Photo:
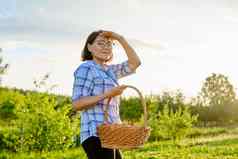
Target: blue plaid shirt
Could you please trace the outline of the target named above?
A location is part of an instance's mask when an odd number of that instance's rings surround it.
[[[105,70],[98,64],[92,60],[87,60],[78,67],[74,73],[74,80],[72,98],[72,102],[86,96],[94,96],[99,95],[108,90],[118,85],[117,81],[121,78],[131,74],[134,72],[128,67],[128,61],[118,64],[108,65]],[[104,113],[103,111],[107,103],[107,99],[100,101],[94,106],[84,110],[80,112],[81,117],[80,132],[80,141],[81,143],[91,136],[97,136],[97,126],[103,123],[104,119]],[[108,123],[119,123],[121,122],[119,114],[119,102],[120,102],[118,97],[113,97],[110,102],[109,109],[109,114]]]

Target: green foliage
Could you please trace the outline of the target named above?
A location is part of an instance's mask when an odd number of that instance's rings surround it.
[[[175,112],[181,107],[185,107],[185,101],[184,103],[185,98],[181,91],[179,90],[175,90],[177,91],[171,92],[166,91],[164,92],[160,95],[158,95],[154,97],[157,101],[157,108],[156,113],[157,113],[163,110],[165,105],[167,105],[170,112],[171,111]]]
[[[204,106],[199,100],[200,97],[197,97],[199,98],[193,100],[190,104],[190,109],[192,113],[193,114],[197,114],[199,115],[198,120],[199,120],[198,124],[201,126],[223,126],[227,125],[236,124],[238,120],[238,100],[236,99],[230,103],[225,104],[217,105]]]
[[[181,144],[184,145],[179,146],[170,141],[148,142],[141,148],[133,150],[125,150],[121,151],[124,159],[238,159],[238,144],[237,135],[230,135],[230,130],[224,134],[220,135],[216,134],[215,136],[208,136],[182,140]],[[50,152],[46,151],[41,153],[37,152],[21,152],[13,153],[6,151],[0,151],[0,159],[85,159],[87,158],[84,152],[82,147],[77,148],[71,148],[67,150],[50,151]]]
[[[153,116],[151,117],[150,122],[152,129],[152,135],[159,136],[160,136],[165,139],[171,139],[176,142],[177,141],[178,141],[185,137],[189,132],[193,125],[197,120],[197,116],[192,116],[189,111],[187,107],[186,107],[183,109],[180,107],[176,112],[170,111],[167,105],[165,105],[163,111],[159,112],[158,116]]]
[[[229,83],[228,77],[225,76],[221,74],[217,74],[213,73],[211,76],[207,77],[204,83],[202,88],[201,95],[203,99],[204,104],[210,106],[215,106],[228,104],[233,102],[234,101],[236,96],[234,88],[230,82]]]
[[[8,91],[0,91],[0,119],[5,120],[11,120],[16,118],[16,108],[21,106],[24,105],[25,97],[25,96],[18,92],[10,91],[10,90]]]
[[[229,110],[230,114],[229,114],[232,119],[233,122],[234,120],[234,123],[238,123],[238,99],[237,99],[231,104],[230,108],[230,112]]]
[[[201,96],[203,103],[203,105],[208,106],[209,106],[207,115],[209,116],[208,121],[215,121],[221,123],[228,123],[233,120],[232,111],[233,113],[232,107],[233,109],[232,104],[235,100],[236,95],[235,92],[233,85],[229,82],[228,77],[225,76],[221,74],[217,74],[213,73],[211,76],[207,77],[203,85],[201,92]]]
[[[143,107],[142,107],[140,99],[135,97],[131,97],[127,99],[122,99],[121,102],[120,109],[120,113],[122,120],[127,120],[125,121],[133,122],[138,121],[141,117],[143,113]]]
[[[150,102],[148,106],[149,112],[149,124],[152,129],[150,140],[168,139],[177,140],[184,137],[189,131],[189,130],[194,122],[197,121],[197,115],[191,115],[190,111],[188,110],[188,106],[185,104],[184,99],[185,99],[183,95],[180,91],[175,91],[177,92],[163,92],[162,95],[152,96]]]
[[[17,147],[17,151],[39,150],[39,151],[60,149],[67,148],[73,144],[73,138],[74,134],[78,133],[77,120],[71,121],[68,115],[71,109],[71,105],[66,105],[60,109],[54,109],[56,103],[55,99],[48,96],[44,94],[38,94],[30,95],[29,93],[26,97],[25,105],[18,108],[17,113],[18,118],[15,123],[17,130],[15,133],[19,136],[18,143],[19,147]]]
[[[59,149],[63,149],[75,145],[75,137],[79,132],[79,115],[71,116],[72,112],[73,113],[71,103],[68,97],[61,96],[51,95],[44,93],[40,93],[32,91],[25,91],[14,89],[1,88],[0,89],[0,149],[7,149],[13,151],[28,151],[32,150],[37,151],[41,151]]]
[[[46,81],[50,75],[45,75],[41,81],[34,81],[36,88],[46,90],[47,93],[41,93],[34,91],[26,91],[18,89],[11,89],[0,87],[0,150],[3,149],[13,151],[40,151],[65,150],[70,147],[78,146],[79,124],[79,118],[78,114],[71,116],[76,113],[72,109],[70,97],[60,95],[48,94],[52,87],[48,87]],[[219,124],[224,123],[228,124],[238,122],[238,100],[232,98],[232,102],[228,102],[230,98],[219,98],[220,101],[215,103],[224,103],[222,104],[204,105],[204,99],[202,95],[190,103],[185,103],[185,98],[180,91],[173,92],[164,92],[160,95],[146,97],[149,125],[152,129],[150,140],[166,140],[171,139],[175,142],[178,141],[186,136],[191,137],[196,137],[210,135],[215,135],[227,133],[225,129],[206,132],[196,129],[197,130],[190,131],[194,123],[198,120],[206,125],[214,121]],[[143,110],[139,98],[135,97],[131,97],[129,98],[122,98],[121,102],[120,111],[121,117],[124,122],[134,123],[139,121],[142,122],[143,116]],[[225,99],[225,102],[221,102],[221,99]],[[213,99],[218,99],[218,98],[210,98]]]
[[[13,127],[14,126],[10,126],[5,128],[4,129],[0,128],[0,149],[6,149],[10,151],[14,151],[14,153],[17,149],[19,145],[18,146],[19,141],[18,143],[19,138],[18,133],[15,133],[18,131],[17,128]]]
[[[168,108],[166,106],[165,109],[161,112],[159,114],[159,130],[163,136],[167,136],[165,137],[170,138],[173,140],[176,140],[181,139],[186,136],[191,128],[192,128],[194,122],[195,123],[197,120],[197,116],[192,116],[189,111],[187,107],[183,110],[180,108],[175,112],[169,112]]]
[[[149,140],[153,140],[152,141],[156,140],[156,141],[163,138],[163,137],[159,131],[158,117],[158,113],[156,112],[157,108],[157,104],[156,100],[152,100],[150,104],[149,103],[148,108],[150,108],[149,116],[149,120],[148,121],[149,125],[151,128],[152,129]]]

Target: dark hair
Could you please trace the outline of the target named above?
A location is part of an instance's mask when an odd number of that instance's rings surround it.
[[[98,30],[100,31],[95,31],[90,34],[87,39],[83,50],[81,55],[82,61],[91,60],[93,59],[92,53],[88,50],[88,44],[93,44],[93,43],[99,34],[103,32],[103,30]]]

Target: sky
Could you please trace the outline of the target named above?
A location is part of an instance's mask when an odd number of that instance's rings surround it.
[[[68,95],[72,95],[73,77],[73,71],[81,64],[80,57],[82,48],[88,35],[93,31],[101,29],[113,31],[125,37],[127,40],[136,51],[143,64],[137,69],[136,73],[121,80],[119,84],[129,84],[137,87],[145,94],[156,94],[166,91],[173,91],[179,89],[183,92],[186,97],[192,97],[197,95],[201,88],[205,78],[214,73],[220,73],[228,76],[231,83],[237,90],[238,86],[238,75],[237,71],[238,65],[237,59],[238,47],[238,1],[234,0],[130,0],[90,0],[86,1],[80,0],[42,0],[38,1],[32,0],[22,0],[17,2],[16,0],[0,0],[0,46],[3,50],[2,55],[5,63],[10,63],[10,68],[4,76],[2,81],[4,86],[26,89],[35,89],[32,81],[41,79],[46,73],[50,73],[50,77],[48,81],[48,85],[58,85],[51,91],[54,93]],[[114,49],[114,56],[113,63],[120,63],[127,59],[124,51],[118,43],[117,43]],[[124,93],[130,95],[130,91]]]

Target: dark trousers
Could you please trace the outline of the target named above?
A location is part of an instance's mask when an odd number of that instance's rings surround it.
[[[100,139],[98,137],[92,136],[85,140],[82,144],[82,146],[87,155],[88,159],[114,159],[114,154],[113,149],[102,148],[101,145]],[[116,150],[116,159],[122,159],[121,155],[119,150]]]

